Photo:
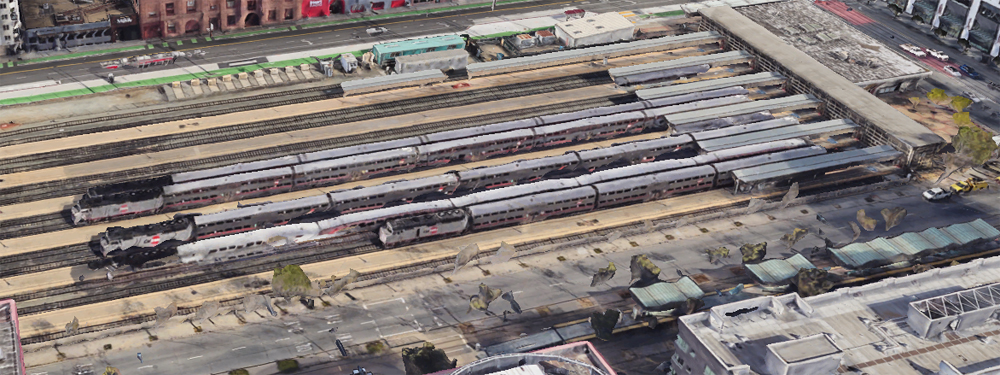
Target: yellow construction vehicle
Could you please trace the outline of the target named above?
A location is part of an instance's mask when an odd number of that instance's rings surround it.
[[[950,187],[953,192],[958,193],[964,193],[984,189],[988,189],[989,187],[988,183],[984,180],[977,178],[973,177],[963,181],[957,182]]]

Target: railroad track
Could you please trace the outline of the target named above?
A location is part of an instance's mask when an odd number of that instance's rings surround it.
[[[606,74],[589,74],[581,76],[562,77],[532,82],[531,86],[518,84],[456,92],[428,97],[408,99],[277,119],[251,122],[202,130],[137,139],[27,155],[8,159],[0,159],[0,174],[8,174],[140,154],[158,152],[174,149],[307,129],[425,111],[429,109],[439,109],[513,98],[608,83]]]
[[[65,229],[72,228],[71,221],[64,210],[54,213],[44,214],[7,220],[0,222],[0,240],[17,237],[27,236]]]
[[[597,229],[587,233],[546,239],[515,245],[516,252],[523,254],[535,248],[563,244],[586,239],[599,239],[616,232],[627,232],[645,229],[646,223],[631,223],[613,227]],[[371,280],[393,276],[414,276],[422,274],[441,266],[453,264],[453,257],[438,258],[404,266],[360,275],[359,281]],[[744,206],[746,203],[739,202],[718,207],[702,209],[679,215],[668,216],[652,221],[654,226],[674,222],[682,218],[690,218],[718,213]],[[95,332],[153,321],[156,319],[155,313],[131,317],[115,322],[80,328],[78,334]],[[23,316],[50,310],[54,308],[63,308],[98,302],[92,300],[85,302],[90,296],[57,302],[62,307],[41,305],[18,308]],[[354,251],[356,255],[381,250],[368,242],[357,244],[341,243],[333,246],[343,247],[332,251]],[[55,333],[22,338],[22,345],[34,344],[69,337],[64,331]],[[264,267],[264,265],[247,266],[230,270],[218,271],[220,276],[232,277],[255,273],[251,267]],[[825,187],[803,191],[802,197],[829,191],[829,189]],[[242,302],[242,298],[221,301],[221,305],[225,307],[237,306]],[[190,314],[196,312],[197,307],[179,308],[179,314]],[[324,245],[301,246],[289,252],[300,252],[308,248],[315,249]],[[146,279],[148,274],[139,272],[131,275],[136,278]],[[473,259],[492,256],[484,251]],[[141,286],[145,290],[155,285]],[[18,298],[31,297],[30,295],[12,297]],[[106,296],[100,295],[101,300],[107,300]],[[286,260],[284,264],[291,264],[292,260]],[[767,201],[777,201],[781,198],[774,198]],[[352,246],[359,246],[354,250],[349,250]],[[124,298],[116,294],[114,299]],[[296,260],[304,261],[305,257]],[[207,277],[205,274],[197,277]],[[271,269],[265,267],[263,271]]]
[[[67,246],[26,253],[0,257],[0,277],[8,277],[60,268],[84,265],[95,256],[87,244],[76,244]]]

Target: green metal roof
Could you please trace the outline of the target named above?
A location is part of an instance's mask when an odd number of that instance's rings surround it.
[[[660,282],[641,288],[631,288],[629,289],[634,299],[642,306],[647,309],[656,309],[672,303],[680,303],[685,301],[689,298],[699,298],[703,297],[704,293],[693,280],[686,276],[675,282]]]
[[[785,259],[771,259],[755,264],[745,264],[744,267],[748,270],[761,282],[767,284],[788,284],[788,279],[796,275],[800,269],[811,269],[816,267],[803,256],[800,253]]]
[[[980,219],[971,222],[955,224],[941,228],[930,228],[920,232],[909,232],[893,238],[877,238],[867,242],[850,244],[838,249],[830,248],[833,257],[840,263],[850,268],[865,268],[898,262],[910,259],[924,252],[934,252],[983,240],[990,240],[1000,237],[1000,231]]]
[[[461,37],[457,35],[445,35],[443,36],[415,39],[387,43],[377,44],[373,46],[373,52],[377,54],[389,53],[407,51],[423,48],[437,48],[450,45],[459,44],[464,44],[465,40]]]

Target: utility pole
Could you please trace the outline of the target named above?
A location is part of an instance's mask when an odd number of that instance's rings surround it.
[[[491,7],[491,11],[494,11],[495,10],[496,0],[493,0],[492,3]]]

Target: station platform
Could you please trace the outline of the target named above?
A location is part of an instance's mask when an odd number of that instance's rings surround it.
[[[4,206],[0,206],[0,221],[9,220],[39,215],[49,214],[59,211],[59,207],[68,207],[72,205],[79,196],[63,197],[10,205]],[[0,239],[0,243],[4,242]]]
[[[313,141],[408,127],[418,124],[464,118],[472,115],[550,105],[556,106],[562,103],[584,99],[617,95],[622,93],[610,84],[491,102],[482,103],[439,110],[433,110],[396,116],[267,135],[258,137],[170,150],[146,154],[142,154],[45,169],[2,175],[0,187],[9,187],[27,185],[47,181],[55,181],[101,173],[147,167],[188,160],[196,160],[300,142]]]
[[[764,199],[781,197],[786,191],[777,190],[755,195],[734,195],[725,190],[718,189],[710,191],[543,221],[527,225],[504,228],[400,248],[300,266],[312,280],[325,280],[344,275],[353,269],[365,274],[395,269],[422,262],[454,258],[462,246],[477,244],[481,253],[493,252],[504,242],[513,245],[553,238],[579,235],[598,230],[671,217],[677,217],[729,206],[745,204],[752,198]],[[59,332],[61,328],[40,322],[55,322],[72,321],[74,317],[87,317],[79,322],[83,327],[118,321],[123,316],[120,312],[123,303],[133,306],[142,306],[123,315],[153,313],[154,307],[176,303],[178,307],[197,307],[206,301],[236,298],[250,293],[265,292],[270,288],[248,289],[244,287],[253,279],[269,280],[274,273],[266,272],[233,279],[187,287],[172,291],[160,292],[90,305],[43,313],[22,318],[22,337]],[[826,185],[811,182],[803,185],[802,189],[820,188]],[[847,181],[834,181],[839,184]]]
[[[0,256],[6,256],[71,245],[89,241],[94,236],[112,226],[130,227],[154,223],[172,219],[174,215],[196,213],[208,214],[237,208],[237,204],[251,204],[265,202],[276,202],[323,194],[330,191],[353,188],[357,186],[373,186],[400,179],[413,179],[434,176],[453,171],[469,170],[477,167],[501,165],[519,160],[563,155],[568,151],[608,147],[615,143],[619,143],[651,139],[667,136],[667,132],[656,132],[634,136],[557,148],[463,164],[446,166],[439,168],[423,170],[411,173],[351,182],[339,185],[317,189],[311,189],[236,202],[229,202],[186,211],[176,211],[109,223],[101,223],[61,231],[8,239],[1,241]],[[17,283],[7,279],[8,285],[0,284],[0,295],[12,295],[35,289],[23,289],[34,287],[32,283]],[[64,205],[72,203],[73,197],[55,199],[40,202],[52,201],[60,204],[47,211],[35,210],[35,215],[56,212]],[[66,283],[73,283],[72,279],[66,279]]]

